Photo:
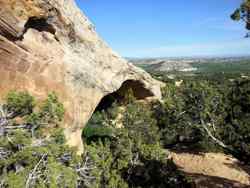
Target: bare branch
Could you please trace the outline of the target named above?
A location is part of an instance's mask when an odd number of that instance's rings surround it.
[[[6,159],[10,157],[12,153],[11,151],[7,150],[4,148],[0,147],[0,159],[2,160]],[[1,188],[1,185],[0,187]]]
[[[16,126],[6,126],[3,128],[11,130],[12,129],[26,129],[27,127],[27,125],[20,125]]]
[[[250,20],[244,16],[241,17],[241,18],[243,22],[250,24]]]
[[[0,188],[5,188],[6,187],[5,184],[5,180],[0,180]]]
[[[43,154],[43,155],[39,161],[35,166],[31,173],[30,172],[26,182],[26,186],[24,187],[29,188],[30,188],[30,184],[32,180],[33,181],[36,180],[39,176],[39,172],[41,171],[38,171],[39,166],[43,163],[44,165],[45,159],[47,156],[47,154]]]
[[[223,142],[219,140],[215,137],[214,137],[208,128],[205,124],[206,123],[202,120],[201,119],[201,124],[204,129],[207,133],[210,138],[217,144],[222,147],[228,149],[228,145],[227,147]]]
[[[83,165],[78,165],[76,169],[76,173],[77,172],[79,177],[78,181],[83,182],[85,185],[89,187],[91,184],[91,183],[95,178],[95,177],[91,175],[91,171],[96,168],[93,164],[93,163],[90,158],[90,157],[86,155],[85,159],[84,160]]]

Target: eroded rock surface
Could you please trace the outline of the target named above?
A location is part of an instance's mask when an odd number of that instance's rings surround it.
[[[51,91],[55,91],[65,106],[66,110],[64,126],[68,144],[82,148],[81,137],[82,129],[101,99],[108,94],[118,90],[125,81],[130,80],[137,80],[149,96],[160,98],[161,96],[160,87],[161,83],[151,78],[150,75],[128,63],[122,58],[110,49],[100,38],[95,31],[94,27],[85,16],[77,7],[73,0],[0,0],[0,97],[5,96],[7,92],[14,89],[19,90],[27,90],[37,97],[43,99]]]

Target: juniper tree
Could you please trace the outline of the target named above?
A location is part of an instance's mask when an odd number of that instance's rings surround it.
[[[239,8],[237,8],[231,16],[232,19],[236,21],[240,21],[240,20],[244,22],[246,25],[246,29],[249,30],[250,30],[250,0],[243,0],[243,1]],[[246,36],[247,37],[249,37],[249,31]]]

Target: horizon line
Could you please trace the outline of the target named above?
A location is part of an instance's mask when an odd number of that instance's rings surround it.
[[[159,57],[155,56],[156,57],[150,56],[141,57],[137,56],[122,56],[123,58],[128,59],[159,59],[176,58],[250,58],[250,54],[240,54],[238,55],[201,55],[185,56],[157,56]]]

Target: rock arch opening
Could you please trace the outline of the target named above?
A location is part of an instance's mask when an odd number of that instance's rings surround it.
[[[47,18],[40,18],[34,17],[30,17],[26,23],[24,27],[25,27],[25,29],[23,33],[26,33],[29,28],[31,28],[35,29],[40,32],[44,32],[42,31],[48,32],[54,35],[55,35],[56,31],[56,29],[50,24],[48,22]]]
[[[128,80],[124,82],[118,90],[103,97],[101,101],[99,103],[94,112],[106,110],[111,107],[114,102],[122,103],[125,99],[125,97],[129,90],[132,90],[133,92],[134,97],[138,100],[142,100],[147,98],[150,97],[154,96],[152,92],[150,90],[146,89],[143,83],[139,81],[135,80]]]

